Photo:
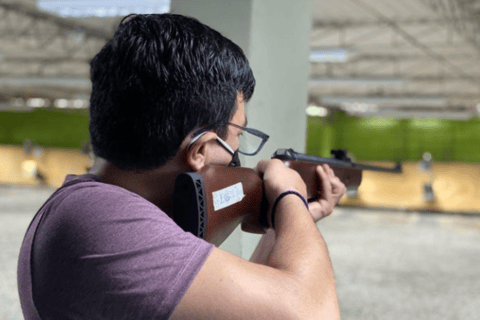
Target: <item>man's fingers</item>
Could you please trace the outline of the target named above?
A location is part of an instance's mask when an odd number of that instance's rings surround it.
[[[320,165],[322,166],[317,166],[317,170],[316,168],[317,173],[320,177],[321,182],[322,186],[322,193],[321,198],[325,199],[327,200],[331,198],[332,194],[332,187],[330,182],[330,178],[328,177],[327,170],[330,168],[326,168],[327,165]]]
[[[337,177],[332,169],[326,163],[324,166],[325,173],[326,172],[330,179],[330,181],[332,188],[332,193],[336,194],[343,193],[345,192],[346,188],[342,181]]]
[[[336,176],[335,176],[329,181],[331,182],[332,190],[332,194],[334,198],[336,198],[335,204],[339,204],[338,203],[343,196],[345,195],[346,191],[346,187],[344,183]]]
[[[277,159],[272,160],[268,160],[264,159],[265,160],[260,160],[257,164],[257,166],[253,169],[262,177],[263,177],[268,168],[272,166],[273,165],[279,165],[275,163],[281,161]]]
[[[258,174],[262,176],[265,172],[268,164],[268,160],[262,160],[260,161],[259,161],[254,169],[257,173]]]
[[[328,164],[324,164],[323,167],[328,176],[331,178],[335,177],[334,171],[332,170]]]
[[[258,162],[256,167],[254,169],[257,173],[262,174],[264,174],[269,166],[284,166],[282,161],[278,159],[263,159]]]

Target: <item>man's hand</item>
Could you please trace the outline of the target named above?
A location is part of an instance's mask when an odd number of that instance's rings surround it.
[[[338,203],[343,196],[345,195],[346,189],[345,185],[342,183],[338,177],[336,177],[333,171],[327,164],[317,166],[316,171],[321,183],[322,189],[318,196],[317,200],[309,203],[309,209],[313,219],[316,222],[332,213],[333,209]]]
[[[264,184],[265,195],[270,205],[272,204],[278,195],[287,190],[294,190],[300,193],[305,197],[307,193],[305,183],[297,172],[285,166],[281,160],[275,159],[269,160],[262,160],[256,165],[255,171],[262,177]]]

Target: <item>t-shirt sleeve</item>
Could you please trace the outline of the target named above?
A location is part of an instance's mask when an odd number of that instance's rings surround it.
[[[41,259],[45,266],[35,282],[37,306],[45,306],[43,311],[56,316],[67,313],[79,315],[83,318],[108,319],[167,319],[181,299],[205,261],[213,246],[203,240],[183,231],[163,212],[156,206],[137,195],[120,188],[112,186],[106,187],[94,186],[78,188],[62,201],[44,222],[41,232],[50,236],[38,238],[50,240],[39,241],[39,248],[45,248]],[[71,310],[59,310],[59,304]],[[46,297],[42,297],[42,290]]]

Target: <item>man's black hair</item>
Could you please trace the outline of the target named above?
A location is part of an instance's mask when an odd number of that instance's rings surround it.
[[[253,95],[255,80],[247,59],[240,47],[216,31],[192,18],[173,14],[152,14],[148,15],[132,15],[123,19],[113,37],[94,58],[91,63],[92,92],[90,102],[90,123],[89,127],[92,146],[95,155],[105,159],[124,169],[151,169],[162,165],[177,153],[182,141],[193,129],[204,126],[211,126],[220,136],[225,137],[228,122],[234,114],[237,95],[241,91],[246,102]]]

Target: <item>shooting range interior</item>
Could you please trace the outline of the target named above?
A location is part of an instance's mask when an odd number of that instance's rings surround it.
[[[17,288],[16,272],[19,249],[29,223],[42,204],[63,182],[66,174],[84,174],[91,168],[95,160],[89,140],[90,61],[111,37],[120,20],[129,13],[158,13],[173,12],[194,17],[220,31],[244,50],[256,79],[255,93],[246,106],[248,126],[269,134],[270,138],[258,157],[269,158],[277,148],[292,148],[298,152],[330,158],[332,149],[345,149],[353,162],[391,167],[401,162],[401,174],[363,170],[363,179],[359,189],[349,189],[332,214],[317,224],[327,244],[335,274],[342,320],[374,319],[390,320],[413,319],[480,319],[480,151],[480,0],[273,0],[128,0],[114,1],[0,0],[0,253],[0,319],[23,319]],[[221,248],[248,260],[260,236],[241,232],[237,227]],[[252,168],[260,158],[244,157],[241,163]]]

